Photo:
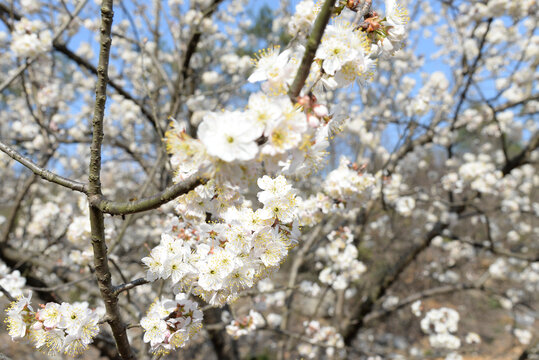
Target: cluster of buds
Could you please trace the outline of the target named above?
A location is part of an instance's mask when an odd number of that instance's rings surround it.
[[[308,125],[316,129],[321,123],[327,124],[331,118],[329,115],[329,110],[325,105],[317,103],[317,99],[314,94],[310,93],[309,95],[300,96],[297,100],[297,104],[301,106],[306,113],[307,121]]]

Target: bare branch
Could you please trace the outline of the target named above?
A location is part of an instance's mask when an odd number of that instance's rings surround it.
[[[527,146],[517,155],[508,161],[505,165],[502,170],[503,174],[506,175],[510,173],[514,169],[529,162],[532,152],[539,148],[539,132],[536,132],[530,140]]]
[[[149,283],[149,281],[143,278],[138,278],[136,279],[131,281],[131,282],[119,285],[115,287],[114,288],[114,294],[117,295],[125,291],[127,291],[138,286],[144,285]]]
[[[104,213],[115,215],[120,215],[131,214],[145,211],[155,209],[171,201],[181,195],[187,193],[195,188],[199,185],[205,183],[205,179],[193,178],[186,181],[172,185],[160,192],[149,197],[134,201],[122,202],[118,202],[107,200],[100,194],[90,195],[90,203]]]
[[[55,183],[64,187],[87,194],[88,190],[87,185],[64,177],[54,173],[48,170],[44,169],[33,162],[28,158],[19,153],[7,145],[0,141],[0,150],[5,153],[13,159],[23,165],[29,169],[35,174],[40,177],[50,182]]]
[[[107,96],[106,92],[108,80],[108,73],[111,42],[111,32],[113,17],[113,0],[103,0],[101,6],[100,46],[99,61],[97,72],[96,98],[92,123],[92,141],[90,149],[89,182],[88,196],[101,196],[100,172],[101,168],[101,150],[103,138],[103,121]],[[89,210],[91,229],[91,237],[94,256],[95,272],[100,292],[105,304],[106,312],[118,351],[122,359],[134,360],[135,356],[129,343],[125,325],[122,320],[117,297],[111,282],[111,274],[108,263],[107,246],[105,240],[104,213],[97,207],[90,203]]]

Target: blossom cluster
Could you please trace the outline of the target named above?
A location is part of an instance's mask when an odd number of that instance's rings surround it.
[[[445,189],[455,191],[455,193],[459,193],[468,187],[476,191],[483,193],[492,193],[496,191],[496,186],[501,177],[501,171],[497,170],[495,165],[488,155],[482,155],[476,156],[467,152],[463,157],[465,162],[459,167],[457,172],[453,172],[449,173],[442,178],[442,183]]]
[[[328,26],[324,34],[321,44],[316,53],[316,57],[322,61],[321,67],[325,75],[325,83],[330,88],[345,87],[350,85],[357,81],[362,84],[372,78],[376,64],[376,58],[370,56],[371,44],[364,32],[354,31],[356,25],[344,20],[340,20]]]
[[[265,325],[265,321],[261,314],[253,310],[250,310],[249,314],[239,319],[232,320],[230,324],[226,326],[227,333],[236,339],[240,337],[248,334]]]
[[[19,270],[10,271],[10,269],[2,262],[0,262],[0,286],[12,296],[12,297],[16,298],[22,295],[22,290],[26,283],[26,278],[21,275]],[[3,292],[0,292],[0,299],[4,296]]]
[[[355,208],[360,208],[371,196],[376,180],[371,174],[361,172],[346,158],[342,157],[338,168],[329,173],[323,185],[324,191],[328,195],[341,206],[348,209]]]
[[[299,231],[295,208],[296,196],[292,187],[282,175],[274,179],[265,176],[258,179],[258,185],[264,191],[258,192],[258,199],[264,206],[254,211],[246,206],[238,208],[230,206],[224,213],[220,213],[220,221],[197,223],[176,220],[169,232],[163,233],[160,244],[152,250],[150,256],[143,258],[142,262],[149,268],[146,277],[150,282],[158,278],[165,279],[170,278],[175,291],[191,289],[193,294],[199,295],[212,304],[223,304],[234,299],[241,290],[252,287],[255,281],[266,276],[277,269],[288,253],[288,249],[296,243]]]
[[[341,130],[345,118],[318,99],[326,99],[323,90],[347,86],[356,81],[362,83],[372,76],[377,57],[385,50],[372,53],[375,41],[388,37],[387,32],[405,24],[395,7],[389,7],[391,12],[376,36],[346,20],[354,11],[340,11],[337,19],[326,28],[325,35],[315,57],[306,85],[311,89],[292,99],[287,95],[306,48],[294,41],[285,50],[275,47],[260,51],[254,61],[255,69],[248,79],[250,83],[261,82],[261,91],[251,94],[244,109],[224,109],[220,111],[206,111],[199,116],[196,138],[188,133],[183,125],[173,120],[166,134],[167,149],[175,172],[174,182],[180,182],[196,176],[210,180],[177,199],[176,211],[179,216],[162,235],[160,243],[142,261],[147,267],[146,280],[169,279],[175,293],[185,292],[200,297],[212,305],[221,305],[233,301],[242,290],[250,288],[276,270],[288,254],[288,250],[298,242],[300,224],[299,207],[305,208],[306,202],[298,196],[286,177],[305,176],[322,167],[330,139]],[[344,159],[339,169],[329,174],[324,186],[326,195],[319,196],[321,206],[327,209],[335,202],[339,208],[361,205],[368,199],[375,181],[374,177],[349,167]],[[323,277],[341,287],[358,278],[366,269],[357,259],[357,248],[342,239],[334,241],[331,256],[349,259],[350,263],[339,262],[336,268],[329,267]],[[303,18],[295,16],[301,23],[297,30],[309,28],[316,17],[312,14]],[[261,190],[257,195],[258,204],[249,197],[253,178]],[[320,10],[319,5],[304,3],[302,7],[316,13]],[[206,82],[211,82],[215,74],[206,74]],[[239,323],[230,328],[241,334]],[[159,343],[162,337],[156,337],[154,342]]]
[[[318,277],[322,283],[329,285],[336,290],[342,290],[348,288],[350,284],[358,280],[367,269],[363,263],[357,259],[358,255],[358,250],[354,243],[354,237],[349,227],[345,227],[341,229],[332,231],[328,236],[329,243],[327,245],[318,247],[316,250],[317,267],[323,268]]]
[[[321,325],[318,321],[304,321],[305,332],[306,336],[314,343],[303,343],[298,346],[298,350],[301,355],[311,359],[318,358],[319,354],[318,355],[319,347],[315,343],[323,344],[324,346],[326,356],[332,358],[337,355],[343,357],[345,356],[344,345],[344,341],[342,337],[334,327]]]
[[[178,293],[174,299],[161,300],[157,299],[151,305],[145,317],[141,319],[140,324],[144,331],[143,342],[150,343],[151,351],[158,354],[165,354],[177,348],[184,347],[191,337],[197,333],[202,327],[203,312],[198,309],[198,304],[188,299],[187,294],[182,293]]]
[[[59,304],[51,302],[41,306],[40,310],[34,311],[30,303],[31,295],[26,296],[20,296],[16,301],[12,302],[6,311],[7,315],[5,321],[7,325],[9,335],[14,339],[28,337],[37,349],[45,351],[51,354],[63,353],[71,356],[75,356],[85,351],[99,332],[99,314],[97,310],[90,310],[87,302],[63,303]]]
[[[459,313],[453,309],[443,307],[445,308],[433,309],[427,312],[420,323],[422,331],[429,335],[429,341],[431,346],[435,348],[458,349],[461,345],[460,339],[454,335],[458,328],[458,322],[460,318]]]
[[[27,18],[23,18],[15,24],[12,36],[11,50],[19,57],[32,57],[44,52],[50,48],[52,41],[52,35],[50,31],[44,29],[44,24],[38,20],[28,20]]]

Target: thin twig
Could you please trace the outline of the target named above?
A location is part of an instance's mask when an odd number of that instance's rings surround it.
[[[35,174],[48,181],[63,186],[72,190],[81,192],[87,195],[87,185],[64,177],[54,173],[48,170],[44,169],[33,162],[28,158],[19,153],[7,145],[0,141],[0,150],[9,156],[13,159],[26,167],[31,170]]]

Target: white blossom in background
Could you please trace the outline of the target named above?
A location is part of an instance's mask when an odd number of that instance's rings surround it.
[[[324,183],[324,190],[329,196],[340,203],[344,204],[348,207],[361,207],[370,197],[375,185],[375,179],[371,174],[365,173],[361,173],[351,167],[350,161],[343,157],[340,161],[339,167],[328,174]]]
[[[463,357],[457,353],[453,352],[450,352],[445,358],[445,360],[463,360]]]
[[[48,50],[52,44],[52,35],[50,31],[44,29],[45,27],[41,21],[37,20],[30,20],[26,18],[23,18],[15,24],[12,34],[12,38],[11,49],[16,56],[21,57],[33,57]]]
[[[460,339],[452,334],[457,331],[460,317],[458,312],[452,309],[443,307],[438,309],[433,309],[427,312],[424,318],[420,321],[421,328],[424,333],[429,335],[429,341],[431,346],[435,348],[458,349],[461,345]]]
[[[344,290],[360,279],[361,275],[367,271],[366,266],[362,262],[357,259],[358,255],[358,251],[354,243],[354,238],[349,227],[345,227],[339,230],[333,231],[328,235],[329,243],[324,246],[318,247],[315,253],[317,261],[317,268],[322,269],[319,275],[320,282],[328,285],[337,290]]]
[[[402,197],[397,200],[396,203],[396,211],[401,215],[407,217],[412,215],[412,212],[415,208],[415,201],[412,197],[406,196],[407,197]]]
[[[316,17],[317,12],[317,8],[314,1],[310,0],[303,0],[296,5],[294,14],[288,23],[288,33],[294,36],[297,34],[309,34],[313,23]]]
[[[21,275],[19,270],[10,271],[10,270],[4,263],[0,261],[0,285],[14,298],[16,298],[23,295],[23,289],[26,284],[26,278]],[[0,298],[4,297],[4,293],[0,291]]]
[[[346,357],[346,352],[344,348],[344,341],[341,335],[337,331],[336,329],[330,326],[323,326],[317,321],[305,321],[303,324],[305,328],[305,335],[314,342],[324,344],[324,349],[312,344],[304,342],[298,346],[298,352],[302,355],[310,359],[314,359],[320,356],[319,352],[323,351],[327,357]]]
[[[41,9],[41,4],[39,0],[20,0],[21,6],[25,12],[32,13],[36,12]]]
[[[518,329],[518,328],[514,330],[514,334],[517,339],[521,344],[526,345],[530,344],[531,340],[533,335],[532,334],[529,330],[525,329]]]
[[[422,314],[422,310],[421,312],[422,307],[422,303],[419,299],[411,304],[411,310],[413,314],[417,317],[421,316]]]
[[[481,343],[481,338],[477,333],[473,332],[468,332],[465,338],[465,342],[468,344],[477,344]]]
[[[248,315],[238,319],[231,321],[226,327],[226,332],[237,340],[239,337],[247,335],[253,332],[258,328],[266,324],[261,314],[251,309]]]

